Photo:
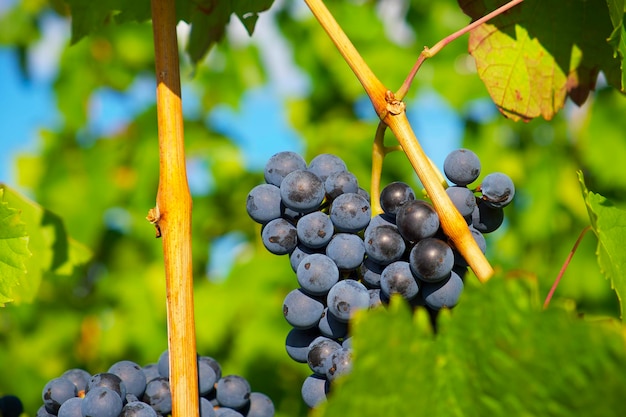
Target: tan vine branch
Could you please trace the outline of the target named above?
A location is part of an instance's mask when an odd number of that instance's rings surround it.
[[[475,274],[481,282],[487,281],[493,274],[493,269],[479,248],[471,234],[464,219],[456,209],[447,195],[439,179],[428,158],[419,144],[407,118],[403,103],[377,79],[324,4],[321,0],[305,0],[307,4],[320,24],[335,44],[342,55],[363,86],[381,120],[392,130],[432,201],[434,206],[440,217],[442,227],[456,248],[468,262]]]
[[[191,250],[191,211],[192,203],[187,181],[184,146],[182,107],[176,22],[175,3],[169,0],[151,0],[151,7],[155,48],[156,91],[160,168],[156,208],[150,211],[150,221],[155,224],[163,242],[167,300],[167,316],[170,380],[173,417],[197,417],[199,413],[198,387]]]
[[[495,17],[507,11],[518,4],[523,2],[525,0],[512,0],[499,8],[479,19],[473,22],[456,32],[446,37],[430,48],[426,47],[424,49],[420,54],[412,69],[400,88],[396,93],[396,97],[401,100],[405,97],[419,69],[425,60],[434,56],[442,50],[446,46],[456,39]]]

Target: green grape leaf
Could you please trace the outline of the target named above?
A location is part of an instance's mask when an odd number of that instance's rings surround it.
[[[607,41],[615,31],[606,2],[578,0],[573,1],[565,0],[527,0],[505,13],[476,28],[470,33],[469,50],[476,61],[477,71],[493,100],[505,116],[515,120],[528,120],[540,116],[549,120],[563,107],[567,96],[579,105],[585,102],[590,92],[594,89],[599,72],[603,72],[609,84],[623,92],[625,87],[621,67],[621,60]],[[507,2],[499,0],[484,0],[480,1],[458,0],[464,12],[475,20]]]
[[[186,47],[187,52],[194,63],[198,63],[206,54],[211,46],[223,38],[226,26],[229,22],[232,14],[236,15],[251,36],[253,32],[260,12],[268,10],[272,4],[273,0],[254,1],[250,0],[237,0],[225,2],[221,2],[214,0],[183,0],[176,3],[177,13],[177,19],[185,21],[191,25],[191,29]],[[140,22],[149,20],[151,16],[150,2],[146,0],[129,1],[117,0],[104,0],[95,2],[88,0],[65,0],[70,9],[72,17],[72,33],[71,42],[76,43],[81,39],[113,23],[118,24],[135,21]]]
[[[587,190],[582,172],[579,172],[579,177],[592,228],[598,239],[597,254],[598,263],[605,277],[610,280],[611,284],[617,295],[620,305],[621,317],[623,318],[625,308],[624,303],[624,296],[626,296],[626,254],[624,250],[624,237],[626,233],[626,211],[614,206],[612,202],[600,195]]]
[[[626,74],[624,66],[626,58],[626,25],[623,23],[626,18],[626,5],[624,0],[607,0],[611,22],[614,30],[608,40],[609,44],[613,47],[620,61],[621,77],[622,86],[626,85]]]
[[[484,285],[468,284],[459,304],[454,310],[440,312],[438,319],[438,330],[436,334],[428,332],[426,312],[420,308],[412,317],[404,300],[393,300],[389,308],[363,312],[352,324],[354,359],[352,372],[333,383],[327,400],[312,414],[316,417],[349,417],[430,415],[441,416],[562,416],[581,415],[610,416],[623,407],[623,388],[626,383],[626,356],[622,323],[617,320],[589,321],[581,319],[570,305],[551,306],[547,311],[541,308],[537,291],[537,282],[531,279],[495,277]]]
[[[13,293],[17,287],[25,283],[27,270],[26,263],[31,254],[28,249],[28,243],[29,239],[25,224],[22,221],[19,210],[9,204],[4,198],[4,190],[0,187],[0,305],[3,305],[14,300]]]
[[[3,184],[0,184],[0,190],[2,197],[3,203],[15,208],[19,212],[27,240],[26,254],[33,254],[23,259],[24,270],[20,285],[13,288],[13,298],[19,302],[31,302],[35,295],[44,276],[65,275],[71,275],[76,268],[86,263],[92,254],[88,249],[68,236],[62,219],[55,214],[26,198],[14,190]]]

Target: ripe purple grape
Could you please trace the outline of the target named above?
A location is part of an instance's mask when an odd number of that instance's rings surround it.
[[[480,160],[476,154],[470,150],[466,149],[457,149],[448,154],[444,161],[444,172],[447,178],[456,185],[465,186],[475,181],[480,174],[481,170]]]

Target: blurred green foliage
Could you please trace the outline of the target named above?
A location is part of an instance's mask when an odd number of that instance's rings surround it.
[[[66,233],[94,253],[84,270],[44,278],[32,303],[11,303],[0,311],[0,393],[12,393],[22,398],[31,417],[41,403],[41,391],[46,381],[73,367],[82,367],[93,373],[104,371],[117,360],[130,359],[142,365],[156,361],[167,344],[164,283],[160,243],[144,216],[154,204],[158,177],[158,156],[155,107],[147,108],[122,130],[103,138],[88,129],[90,99],[103,87],[124,94],[135,79],[153,73],[152,29],[148,23],[106,27],[63,51],[54,88],[63,123],[51,130],[41,131],[38,153],[22,156],[16,163],[20,187],[29,191],[36,202],[62,219]],[[218,358],[226,372],[247,376],[254,389],[271,395],[281,417],[307,415],[298,390],[309,369],[288,359],[283,347],[289,327],[282,316],[282,298],[297,284],[286,258],[268,255],[259,240],[260,229],[245,213],[245,198],[250,189],[263,180],[262,172],[246,170],[244,154],[231,137],[218,132],[206,118],[218,104],[238,108],[243,92],[269,83],[273,70],[257,43],[238,40],[219,43],[197,68],[183,62],[183,82],[199,96],[199,112],[184,121],[188,156],[210,172],[214,185],[207,194],[193,195],[193,239],[198,352]],[[488,238],[488,257],[502,277],[524,277],[533,281],[534,303],[545,297],[577,237],[589,220],[576,172],[583,170],[588,188],[611,199],[618,206],[624,206],[626,191],[623,163],[626,154],[624,98],[603,84],[582,109],[569,105],[550,122],[538,120],[517,124],[500,116],[476,117],[472,104],[489,98],[467,53],[467,38],[459,39],[423,65],[406,100],[409,105],[424,93],[435,91],[464,120],[463,145],[478,153],[485,173],[502,170],[514,179],[518,193],[515,203],[506,209],[506,225]],[[324,151],[342,156],[364,187],[369,188],[370,156],[377,120],[358,118],[354,105],[365,97],[360,85],[320,27],[298,2],[287,1],[273,6],[272,16],[300,71],[305,72],[311,85],[308,93],[285,97],[288,121],[304,140],[306,160]],[[332,1],[329,7],[375,73],[391,90],[398,89],[424,45],[432,45],[469,22],[455,1],[407,0],[404,16],[385,24],[378,7],[385,2]],[[596,262],[596,239],[590,234],[583,240],[558,289],[554,303],[575,303],[579,315],[619,317],[619,303]],[[51,10],[46,1],[22,1],[0,19],[0,43],[26,51],[39,36],[41,16]],[[547,314],[544,326],[541,312],[495,301],[487,311],[514,310],[506,315],[527,338],[522,346],[529,348],[575,321],[572,305],[568,317],[561,310]],[[600,356],[584,361],[602,375],[605,357],[616,343],[614,329],[603,346],[604,330],[593,331],[590,324],[577,323],[568,335],[579,344],[564,352],[559,363],[580,375],[578,345],[592,333]],[[228,277],[218,280],[206,275],[213,239],[237,230],[247,241]],[[395,153],[386,158],[382,183],[400,180],[420,186],[403,154]],[[468,291],[459,309],[459,320],[470,320],[481,301],[504,289],[497,283]],[[497,323],[467,322],[455,325],[455,310],[445,320],[450,331],[482,334]],[[470,354],[489,356],[492,339],[486,338]],[[511,414],[490,404],[487,391],[481,405],[493,415]],[[544,345],[526,363],[554,358]],[[389,317],[403,330],[411,319],[394,312]],[[498,372],[500,364],[484,362],[485,372]],[[414,338],[432,338],[421,324]],[[30,22],[12,31],[10,21]],[[612,359],[623,367],[623,350]],[[503,300],[516,300],[509,291]],[[509,376],[493,376],[494,383]],[[372,317],[372,327],[383,313]],[[468,336],[461,343],[474,343]],[[504,340],[514,344],[509,333]],[[595,355],[595,348],[583,353]]]

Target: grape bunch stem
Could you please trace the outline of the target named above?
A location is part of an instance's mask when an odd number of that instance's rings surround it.
[[[183,122],[176,23],[175,2],[167,0],[151,0],[151,7],[155,48],[155,65],[157,84],[156,93],[160,166],[157,205],[150,213],[150,221],[154,223],[163,241],[167,302],[167,320],[170,375],[173,417],[198,417],[199,411],[198,386],[191,249],[191,211],[192,203],[187,180],[184,146]]]
[[[512,0],[507,7],[502,7],[458,32],[447,37],[430,49],[424,49],[397,95],[386,88],[369,67],[325,5],[322,0],[305,0],[312,13],[326,32],[358,79],[369,97],[377,114],[384,125],[379,125],[373,149],[372,193],[380,188],[373,178],[379,179],[382,168],[382,160],[387,152],[391,150],[384,146],[383,140],[385,124],[391,129],[423,185],[435,208],[440,217],[442,227],[456,248],[468,262],[475,274],[481,282],[487,282],[495,272],[476,243],[470,232],[464,219],[456,209],[447,195],[438,175],[419,143],[407,119],[404,105],[401,101],[422,63],[425,59],[433,56],[445,46],[474,27],[502,13],[524,0]],[[377,212],[378,205],[374,203],[373,212]]]

